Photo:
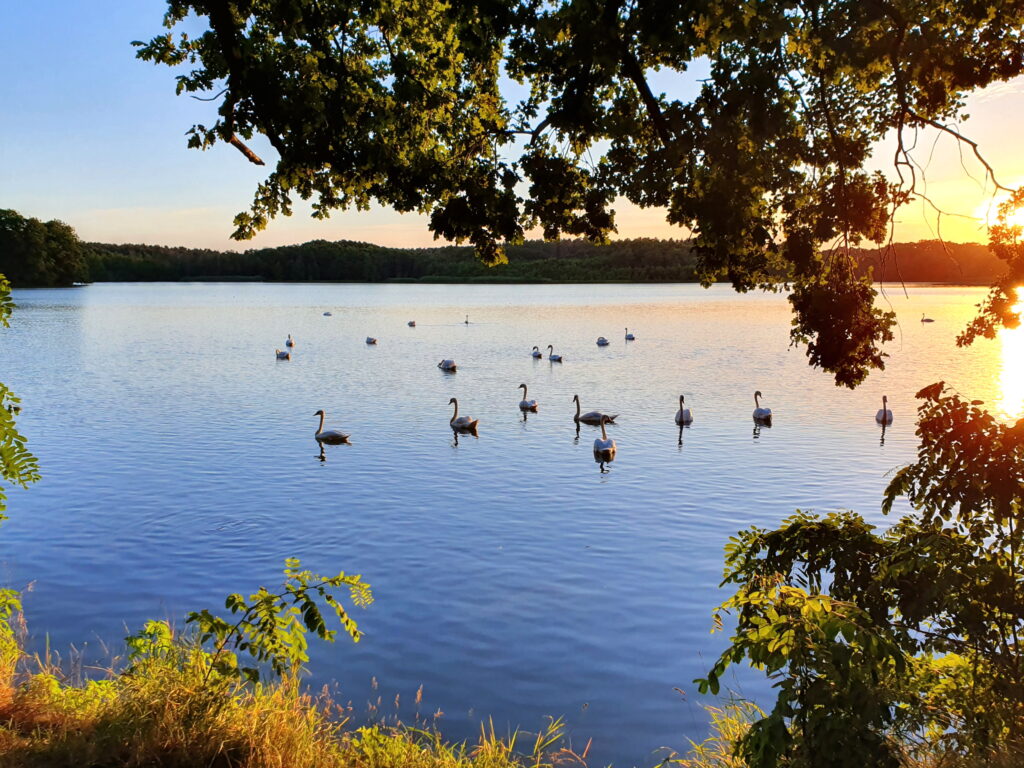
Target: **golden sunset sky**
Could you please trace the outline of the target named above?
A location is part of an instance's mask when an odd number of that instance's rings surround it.
[[[43,219],[59,218],[73,225],[84,240],[237,249],[295,243],[317,238],[357,240],[392,246],[425,246],[435,244],[423,218],[383,209],[336,213],[326,223],[310,219],[307,206],[297,205],[293,217],[276,221],[254,240],[240,244],[229,239],[233,214],[246,208],[256,185],[269,170],[249,164],[234,148],[220,145],[205,153],[186,149],[184,132],[194,123],[213,122],[213,106],[174,94],[173,72],[135,60],[130,41],[158,34],[165,4],[160,0],[123,3],[105,0],[87,4],[58,0],[46,3],[19,3],[7,9],[0,33],[0,64],[9,75],[0,86],[5,110],[0,126],[0,206]],[[948,215],[939,216],[929,205],[918,201],[899,212],[895,237],[903,242],[940,236],[953,242],[986,241],[985,217],[993,202],[993,190],[978,162],[951,137],[921,133],[915,154],[925,173],[922,188]],[[967,108],[970,118],[960,129],[977,141],[1006,187],[1024,184],[1024,158],[1021,119],[1024,115],[1024,78],[994,86],[969,98]],[[616,205],[619,237],[686,237],[686,231],[667,225],[660,209],[641,210],[621,199]],[[875,152],[874,166],[891,174],[893,145],[883,142]],[[657,76],[651,79],[656,89],[684,94],[692,84]],[[252,147],[272,164],[274,155],[267,142],[255,140]]]

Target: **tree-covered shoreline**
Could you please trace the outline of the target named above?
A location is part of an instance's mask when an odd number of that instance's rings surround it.
[[[236,252],[135,244],[85,243],[87,269],[90,282],[130,282],[247,279],[278,282],[467,282],[506,283],[697,282],[696,257],[688,240],[677,239],[635,238],[597,245],[581,240],[549,242],[539,240],[508,247],[509,263],[488,267],[474,258],[471,247],[394,248],[359,242],[314,240],[301,244]],[[972,243],[960,244],[933,240],[896,244],[887,250],[859,249],[856,253],[860,271],[884,282],[930,282],[989,286],[1005,273],[1007,266],[984,245]]]

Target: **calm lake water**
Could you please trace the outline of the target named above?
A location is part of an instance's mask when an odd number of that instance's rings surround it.
[[[953,343],[984,291],[921,286],[889,294],[901,323],[887,368],[854,392],[835,388],[829,376],[808,368],[802,350],[788,348],[789,308],[784,298],[681,285],[482,286],[207,284],[103,284],[74,289],[17,291],[14,326],[0,333],[1,379],[24,399],[20,424],[40,462],[44,480],[28,491],[13,491],[0,542],[3,582],[23,589],[33,648],[84,649],[87,659],[109,661],[124,635],[152,617],[181,621],[187,610],[221,607],[225,594],[276,584],[285,557],[296,556],[314,570],[360,572],[374,587],[376,603],[355,616],[367,635],[357,647],[346,640],[312,646],[312,682],[337,681],[338,695],[361,717],[380,696],[380,712],[413,721],[415,691],[423,685],[422,716],[434,716],[449,739],[471,738],[489,717],[497,727],[539,728],[548,716],[565,716],[577,750],[592,739],[591,763],[648,766],[706,734],[705,703],[693,684],[724,646],[724,635],[710,633],[726,539],[747,525],[773,526],[796,509],[854,509],[885,525],[879,506],[888,473],[914,456],[914,392],[940,378],[1010,416],[1024,404],[1024,331],[959,351]],[[605,475],[591,457],[596,428],[573,426],[573,393],[590,409],[618,412],[618,456]],[[352,433],[352,445],[327,446],[323,463],[313,436],[322,407],[329,426]],[[448,400],[480,422],[479,437],[452,438]],[[726,682],[744,695],[763,701],[769,687],[754,673],[741,672]],[[756,432],[751,419],[755,388],[776,414],[773,427]],[[673,420],[681,392],[696,419],[681,435]],[[562,365],[530,358],[531,346],[550,344],[566,358]],[[872,417],[886,393],[896,422],[883,433]],[[522,382],[541,407],[525,419],[517,408]],[[298,341],[290,363],[274,360],[288,332]],[[456,359],[459,372],[445,375],[435,365],[443,356]]]

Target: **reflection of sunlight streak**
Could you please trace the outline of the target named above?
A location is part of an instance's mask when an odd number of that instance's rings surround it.
[[[1007,416],[1016,417],[1024,416],[1024,323],[1014,329],[1001,329],[999,336],[1001,343],[1001,368],[999,380],[1000,390],[1000,408]],[[1017,312],[1024,312],[1024,301],[1014,307]],[[1023,292],[1018,289],[1018,297]]]

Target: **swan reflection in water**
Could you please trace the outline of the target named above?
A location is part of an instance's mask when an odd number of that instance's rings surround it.
[[[881,431],[879,445],[884,447],[885,443],[886,424],[884,423],[880,423]]]
[[[677,447],[681,450],[683,446],[683,431],[690,428],[690,424],[678,424],[678,438]]]
[[[479,437],[476,429],[465,429],[452,429],[453,438],[452,447],[458,447],[460,434],[463,435],[469,435],[477,439]]]
[[[772,425],[771,421],[764,421],[766,422],[755,423],[753,430],[753,438],[756,439],[760,438],[761,430],[764,428],[770,429]]]

